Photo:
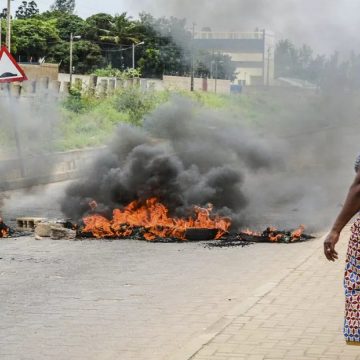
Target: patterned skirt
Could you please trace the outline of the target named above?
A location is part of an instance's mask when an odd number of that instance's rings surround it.
[[[344,332],[345,340],[350,344],[360,344],[360,216],[351,227],[351,235],[347,251],[345,273],[344,279],[345,299],[345,311]]]

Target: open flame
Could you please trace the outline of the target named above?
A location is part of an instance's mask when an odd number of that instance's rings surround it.
[[[247,228],[248,229],[242,230],[242,233],[252,236],[262,236],[262,233],[254,231],[251,230]]]
[[[273,242],[282,242],[285,240],[288,242],[295,242],[300,240],[303,234],[305,229],[305,225],[300,225],[299,228],[289,232],[285,231],[281,231],[274,227],[268,227],[264,232],[259,232],[253,231],[249,229],[242,230],[241,233],[247,235],[257,238],[261,238],[268,241]]]
[[[1,217],[0,218],[0,238],[5,238],[9,236],[10,234],[10,230],[8,226],[4,223]]]
[[[135,230],[141,228],[141,232],[144,238],[150,241],[159,237],[163,238],[170,237],[185,240],[185,233],[188,228],[196,228],[217,229],[216,239],[220,238],[227,232],[230,227],[231,223],[230,219],[218,216],[212,214],[213,207],[210,205],[205,208],[195,207],[193,216],[188,218],[178,218],[170,216],[167,207],[160,202],[157,198],[151,198],[142,203],[138,201],[134,201],[127,205],[123,210],[119,209],[114,209],[112,219],[108,219],[98,214],[87,216],[83,218],[84,226],[81,230],[82,233],[91,233],[95,238],[112,237],[125,238],[131,236]],[[93,211],[96,207],[96,201],[91,201],[90,206]]]
[[[304,233],[305,227],[304,225],[300,225],[300,227],[292,232],[291,235],[293,241],[295,241],[299,239],[300,239],[301,235]]]

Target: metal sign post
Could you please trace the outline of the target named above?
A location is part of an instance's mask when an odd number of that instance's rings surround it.
[[[19,138],[19,134],[17,121],[16,116],[13,123],[14,125],[14,133],[16,146],[17,150],[19,165],[21,177],[24,178],[25,176],[25,170],[23,161],[23,157],[21,143]],[[18,101],[18,98],[15,100]]]
[[[10,11],[11,0],[7,0],[7,26],[6,39],[6,43],[7,47],[9,50],[10,52],[11,42],[11,9]]]
[[[27,79],[27,78],[24,72],[12,56],[7,48],[5,47],[0,48],[0,83],[4,83],[19,82]],[[23,161],[22,150],[20,141],[17,121],[16,116],[13,123],[14,129],[14,134],[16,145],[21,176],[21,177],[25,177],[25,171]],[[14,96],[17,102],[19,100],[20,94],[20,84],[13,84],[13,87],[9,91],[9,97]]]

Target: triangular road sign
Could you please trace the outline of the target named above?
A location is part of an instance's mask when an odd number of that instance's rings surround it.
[[[24,72],[13,57],[5,46],[0,49],[0,83],[4,83],[28,80]]]

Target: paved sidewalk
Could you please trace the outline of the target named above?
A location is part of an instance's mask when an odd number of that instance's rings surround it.
[[[296,266],[289,274],[262,297],[255,301],[247,310],[241,313],[219,332],[190,359],[195,360],[231,360],[294,359],[298,360],[305,359],[360,359],[360,347],[346,346],[342,336],[342,328],[344,304],[342,281],[344,262],[349,231],[347,227],[338,246],[340,260],[335,263],[328,263],[322,255],[322,242],[316,241],[313,254],[304,261]]]

